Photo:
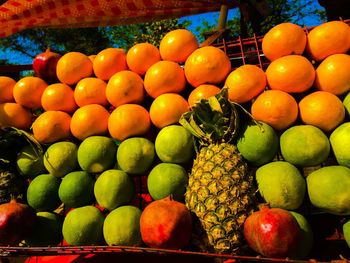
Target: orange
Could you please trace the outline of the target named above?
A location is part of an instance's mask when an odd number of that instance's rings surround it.
[[[130,103],[134,103],[138,104],[142,102],[145,94],[143,82],[142,78],[136,73],[132,71],[124,70],[113,75],[108,82],[106,90],[106,96],[109,103],[116,107],[117,107],[123,104]]]
[[[184,66],[185,75],[188,82],[194,87],[196,87],[202,84],[219,84],[223,82],[231,70],[231,64],[229,58],[224,51],[216,47],[210,46],[206,46],[197,49],[193,52],[191,54],[187,59]]]
[[[73,113],[77,108],[77,104],[75,103],[74,96],[74,92],[71,88],[71,87],[65,84],[61,83],[55,83],[57,84],[52,84],[46,87],[41,97],[41,102],[42,106],[45,111],[63,111],[69,113]]]
[[[106,82],[100,79],[93,77],[87,77],[89,78],[84,78],[78,82],[75,88],[74,93],[74,98],[76,102],[79,107],[82,107],[89,104],[99,104],[103,106],[107,106],[108,102],[106,96],[106,86],[107,86]]]
[[[96,54],[91,54],[93,55],[89,55],[88,58],[91,60],[92,64],[96,56]]]
[[[19,129],[28,130],[30,127],[32,123],[32,115],[29,110],[22,106],[16,103],[9,102],[7,103],[0,104],[0,127],[15,127]]]
[[[255,100],[252,105],[251,110],[252,115],[256,120],[264,122],[268,124],[277,130],[283,130],[287,128],[293,124],[296,120],[298,116],[298,105],[295,99],[289,94],[283,91],[277,90],[267,90],[259,95]]]
[[[350,56],[346,54],[335,54],[330,56],[323,60],[316,70],[316,76],[315,85],[317,89],[330,92],[336,95],[340,95],[344,94],[350,90]]]
[[[179,93],[185,89],[186,83],[185,75],[183,70],[180,65],[172,61],[159,61],[151,66],[147,71],[144,78],[144,87],[147,93],[153,98],[155,98],[160,95],[166,93]]]
[[[214,85],[208,84],[204,84],[200,85],[196,88],[192,90],[188,97],[188,103],[191,108],[195,103],[196,103],[203,99],[207,99],[210,97],[215,95],[220,92],[221,89],[218,87]]]
[[[144,135],[150,130],[151,124],[149,113],[145,108],[140,105],[136,104],[123,104],[115,109],[111,114],[108,121],[108,129],[111,136],[115,139],[122,141],[127,138],[134,136]]]
[[[150,115],[151,122],[158,128],[162,128],[168,125],[178,123],[181,115],[189,110],[189,105],[187,101],[183,97],[178,94],[174,93],[166,93],[157,97],[152,103],[149,111]]]
[[[155,46],[149,43],[138,43],[130,48],[126,54],[126,58],[127,64],[130,70],[142,76],[145,74],[149,67],[153,65],[155,63],[161,60],[160,54],[158,48]]]
[[[186,29],[176,29],[167,33],[161,40],[159,47],[160,55],[163,60],[168,60],[180,63],[185,62],[188,56],[195,50],[199,47],[198,41],[194,34],[190,31]]]
[[[77,52],[68,52],[61,57],[57,62],[56,71],[57,76],[60,82],[64,83],[68,85],[73,85],[83,78],[89,77],[93,74],[92,63],[89,57],[83,53]]]
[[[47,84],[44,80],[38,77],[28,76],[30,77],[25,77],[19,80],[15,85],[13,89],[13,95],[16,102],[21,105],[28,108],[32,109],[36,109],[41,108],[41,97],[44,91],[48,85]]]
[[[329,132],[335,129],[338,125],[342,123],[345,117],[345,108],[340,99],[335,95],[331,93],[324,91],[316,91],[305,96],[299,103],[299,110],[301,119],[303,123],[315,126],[321,129],[326,132]]]
[[[119,48],[108,48],[99,52],[94,59],[93,64],[93,70],[96,76],[97,77],[103,80],[109,80],[110,77],[114,74],[122,70],[124,70],[128,69],[126,61],[126,55],[123,49]]]
[[[32,127],[33,135],[37,141],[44,144],[62,141],[67,139],[71,137],[70,130],[70,126],[71,118],[69,114],[65,112],[61,111],[47,111],[39,115],[37,119],[33,123]]]
[[[13,97],[13,89],[16,83],[17,82],[13,79],[9,77],[5,76],[0,76],[0,103],[10,102],[14,102],[15,101]]]
[[[73,136],[81,141],[90,136],[95,135],[102,135],[108,133],[108,124],[109,112],[102,106],[98,104],[91,104],[78,108],[74,113],[70,125],[70,129]]]
[[[266,70],[267,81],[270,88],[271,89],[281,90],[290,93],[300,93],[305,91],[312,87],[315,79],[315,70],[313,66],[310,61],[306,58],[302,56],[298,55],[289,55],[277,59],[272,62],[271,63]]]
[[[320,61],[333,54],[342,53],[346,53],[350,48],[350,27],[345,22],[339,21],[330,21],[317,26],[310,31],[308,35],[308,40],[306,49],[308,54],[316,61]]]
[[[262,50],[265,56],[271,61],[283,56],[290,55],[300,55],[304,52],[306,45],[307,37],[304,31],[301,27],[297,25],[292,23],[286,22],[277,25],[270,29],[264,36],[262,42]]]
[[[239,67],[230,73],[226,79],[225,86],[228,87],[228,95],[230,100],[237,103],[244,103],[249,101],[253,99],[265,89],[266,85],[266,76],[263,70],[257,66],[253,65],[244,65]]]

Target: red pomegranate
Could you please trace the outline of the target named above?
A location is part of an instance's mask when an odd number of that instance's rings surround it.
[[[36,211],[29,206],[25,204],[19,203],[13,199],[8,203],[0,204],[0,246],[16,246],[24,239],[25,239],[30,232],[33,226],[36,219]]]
[[[286,210],[278,208],[270,208],[264,205],[260,207],[260,210],[253,213],[247,218],[244,224],[244,236],[249,246],[255,251],[266,257],[283,258],[292,255],[300,239],[300,228],[297,222],[290,212]]]
[[[60,54],[50,51],[50,49],[47,49],[46,51],[36,56],[33,61],[33,69],[34,71],[36,76],[41,78],[49,83],[53,83],[57,81],[56,68],[57,63],[61,56]]]
[[[191,237],[192,229],[192,218],[190,212],[184,204],[174,200],[170,197],[168,197],[163,199],[151,202],[142,212],[140,220],[140,227],[142,239],[146,245],[153,248],[176,249],[180,249],[188,245]]]

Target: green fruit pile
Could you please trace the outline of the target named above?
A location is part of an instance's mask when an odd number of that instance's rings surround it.
[[[59,141],[43,146],[43,154],[39,154],[31,147],[27,146],[22,149],[17,157],[17,169],[22,176],[30,180],[26,196],[29,205],[37,211],[37,222],[31,234],[25,241],[28,246],[44,246],[57,245],[64,240],[70,245],[123,245],[138,246],[142,244],[139,222],[143,206],[153,200],[158,200],[171,196],[176,200],[183,201],[188,181],[188,167],[191,163],[194,155],[193,136],[183,127],[176,124],[159,129],[153,139],[147,137],[137,136],[118,141],[108,136],[98,135],[90,136],[79,142],[75,140],[69,141]]]
[[[170,125],[159,130],[154,140],[144,137],[132,137],[119,142],[108,136],[90,136],[80,142],[72,141],[58,141],[46,146],[43,155],[38,156],[36,152],[30,147],[24,147],[18,155],[17,160],[17,166],[20,173],[31,180],[27,192],[28,204],[37,211],[37,222],[30,236],[25,241],[28,246],[42,246],[57,245],[64,239],[68,245],[123,245],[138,246],[142,244],[139,222],[143,205],[139,207],[142,193],[149,195],[148,202],[171,196],[175,199],[183,201],[188,179],[186,165],[191,163],[194,152],[193,137],[185,128],[179,125]],[[147,178],[143,185],[146,189],[140,190],[141,185],[136,185],[143,178]]]

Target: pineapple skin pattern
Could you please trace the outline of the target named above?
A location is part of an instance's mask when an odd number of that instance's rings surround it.
[[[249,170],[247,164],[233,144],[225,143],[215,143],[201,148],[194,161],[185,196],[185,201],[188,209],[198,217],[200,223],[195,227],[200,240],[193,240],[195,245],[210,252],[225,253],[239,253],[239,250],[244,243],[244,239],[242,230],[245,219],[254,211],[255,203],[254,199],[255,191],[252,174]],[[207,238],[203,238],[202,230]]]

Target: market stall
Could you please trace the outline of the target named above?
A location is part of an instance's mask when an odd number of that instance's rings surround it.
[[[0,103],[1,145],[6,145],[6,138],[16,138],[18,147],[31,145],[36,150],[23,149],[15,156],[16,168],[30,182],[26,193],[28,204],[38,212],[61,214],[64,220],[63,240],[54,245],[40,246],[41,241],[32,237],[20,246],[1,244],[0,255],[3,259],[28,258],[27,262],[50,260],[74,262],[103,262],[111,260],[154,262],[346,262],[350,255],[344,224],[349,221],[350,207],[343,200],[349,197],[346,187],[350,179],[349,152],[342,149],[349,144],[349,72],[345,70],[349,64],[350,33],[349,20],[336,21],[327,29],[316,26],[311,28],[283,24],[273,29],[285,38],[274,40],[274,34],[227,40],[222,35],[228,9],[239,6],[237,1],[71,1],[29,1],[9,0],[0,6],[0,38],[30,28],[91,27],[135,23],[221,10],[218,32],[200,45],[187,31],[177,40],[190,39],[175,55],[161,47],[147,46],[146,57],[131,60],[132,47],[128,53],[116,48],[103,50],[92,58],[78,52],[69,52],[57,58],[55,70],[58,79],[49,85],[42,78],[30,79],[25,77],[12,85],[13,94]],[[257,227],[243,225],[259,209],[257,203],[266,203],[283,211],[282,218],[292,221],[281,226],[281,234],[275,241],[265,235],[258,241],[252,233]],[[102,225],[107,222],[122,223],[116,209],[128,206],[122,214],[125,219],[138,218],[156,203],[165,199],[164,192],[172,196],[167,205],[179,209],[172,214],[159,203],[151,221],[142,220],[142,240],[134,224],[123,226],[129,230],[128,244],[116,245],[113,224],[109,223],[109,231],[102,232]],[[18,156],[38,155],[43,158],[43,172],[31,173],[34,169],[21,170]],[[190,93],[203,85],[217,96],[191,102]],[[92,217],[96,227],[85,232],[81,241],[74,229],[88,223],[83,218],[86,213]],[[59,85],[62,97],[59,103],[50,100],[49,94],[54,94],[53,85]],[[18,107],[26,118],[20,119],[18,114],[7,114],[5,106]],[[181,221],[174,215],[189,216],[183,202],[192,213],[193,223]],[[168,238],[163,231],[174,221],[181,222]],[[94,98],[83,97],[86,86],[94,86]],[[313,112],[311,95],[326,95],[315,100],[321,107]],[[125,90],[121,95],[115,90],[124,88],[133,82],[132,95]],[[20,87],[41,87],[24,96]],[[71,185],[78,189],[80,184],[87,187],[74,197]],[[56,199],[38,196],[45,191],[58,195]],[[132,149],[142,156],[136,162],[129,153]],[[287,210],[295,212],[304,223],[298,223]],[[328,61],[339,70],[334,71],[323,65]],[[166,180],[161,176],[168,173],[179,178]],[[317,29],[331,37],[320,39]],[[111,178],[115,176],[125,178],[117,184]],[[293,43],[285,42],[291,35],[296,36]],[[275,98],[263,98],[268,93],[277,94]],[[255,131],[245,132],[250,126],[258,127]],[[270,113],[270,104],[279,105]],[[113,58],[113,63],[107,65],[106,58]],[[83,176],[93,175],[92,183]],[[269,179],[281,175],[286,176],[281,179]],[[148,59],[154,59],[145,70]],[[174,74],[170,80],[165,78],[169,74]],[[26,131],[11,130],[8,126]],[[324,172],[332,179],[324,179]],[[167,93],[172,95],[161,101]],[[323,168],[335,169],[331,173]],[[117,113],[122,107],[125,113]],[[49,116],[55,111],[61,114]]]

